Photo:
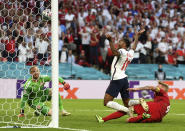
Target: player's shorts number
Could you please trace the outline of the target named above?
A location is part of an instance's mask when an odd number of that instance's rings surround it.
[[[167,106],[166,113],[166,115],[169,111],[170,110],[170,106]]]

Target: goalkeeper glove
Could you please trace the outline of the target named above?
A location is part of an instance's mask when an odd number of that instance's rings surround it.
[[[68,83],[64,82],[62,84],[64,85],[64,89],[67,90],[71,87],[70,86]]]
[[[146,113],[143,113],[142,115],[143,119],[147,119],[151,117],[151,115]]]

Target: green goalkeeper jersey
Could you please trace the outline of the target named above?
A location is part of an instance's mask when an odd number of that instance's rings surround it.
[[[24,109],[25,105],[25,104],[27,101],[35,99],[35,98],[40,99],[41,99],[41,98],[44,94],[44,86],[45,82],[47,82],[51,81],[51,77],[49,76],[40,76],[37,82],[32,81],[32,77],[28,79],[24,85],[23,95],[21,101],[21,109]],[[65,81],[60,77],[59,78],[59,82],[62,83]]]

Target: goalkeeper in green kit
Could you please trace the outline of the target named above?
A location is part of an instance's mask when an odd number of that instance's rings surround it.
[[[44,85],[46,81],[47,82],[51,81],[51,77],[47,76],[40,76],[40,72],[38,67],[36,66],[32,66],[30,69],[31,78],[28,79],[24,85],[23,96],[22,94],[21,102],[21,106],[20,115],[19,113],[18,117],[24,117],[24,110],[26,102],[27,102],[29,106],[35,110],[35,115],[39,115],[41,113],[46,116],[51,116],[52,112],[52,111],[49,107],[44,104],[44,102],[49,101],[51,100],[52,92],[53,91],[49,88],[44,89]],[[61,98],[59,93],[59,110],[63,113],[61,114],[65,116],[70,115],[70,113],[64,110]],[[64,81],[60,76],[58,81],[64,85],[64,89],[66,90],[70,88],[70,85]]]

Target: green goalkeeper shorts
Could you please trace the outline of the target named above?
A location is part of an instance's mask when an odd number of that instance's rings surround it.
[[[42,114],[47,116],[50,109],[48,106],[47,106],[42,102],[41,101],[38,97],[37,99],[30,100],[28,101],[28,105],[35,110],[36,110],[42,113]]]

